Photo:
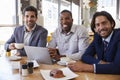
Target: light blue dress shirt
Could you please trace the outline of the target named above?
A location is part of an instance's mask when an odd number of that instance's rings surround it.
[[[24,37],[24,45],[28,45],[27,46],[29,45],[29,41],[34,29],[35,29],[36,25],[36,23],[30,32],[29,33],[26,29],[26,26],[24,29],[25,32]]]
[[[85,27],[76,25],[73,25],[70,31],[71,32],[66,33],[68,34],[63,33],[61,27],[58,27],[54,33],[52,34],[52,38],[48,45],[48,47],[53,48],[58,48],[60,55],[65,55],[74,60],[78,60],[82,58],[81,57],[88,46],[89,44],[89,38],[88,33]]]

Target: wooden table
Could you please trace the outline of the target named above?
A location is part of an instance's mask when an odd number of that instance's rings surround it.
[[[18,69],[12,69],[11,65],[11,61],[10,61],[5,57],[0,57],[0,80],[44,80],[42,77],[41,73],[40,75],[40,69],[51,69],[58,68],[62,68],[65,66],[61,66],[56,64],[52,65],[42,64],[41,63],[39,67],[34,69],[34,73],[29,75],[25,77],[24,77],[20,74]],[[77,72],[75,73],[79,75],[79,77],[77,77],[74,79],[71,80],[120,80],[120,75],[116,75],[102,74],[98,74],[83,72]],[[23,56],[22,60],[26,60],[25,56],[24,58]]]

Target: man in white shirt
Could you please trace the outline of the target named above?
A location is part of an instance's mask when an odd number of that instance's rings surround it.
[[[60,27],[58,27],[52,35],[52,38],[48,45],[49,51],[52,57],[58,60],[59,60],[60,57],[65,56],[66,56],[74,60],[78,60],[82,58],[81,57],[88,46],[89,45],[88,38],[88,33],[86,29],[84,28],[86,27],[75,25],[73,25],[73,21],[72,14],[71,12],[67,10],[63,10],[60,14],[60,25],[61,23]]]

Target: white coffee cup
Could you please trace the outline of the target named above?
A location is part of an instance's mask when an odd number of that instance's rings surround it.
[[[22,49],[24,46],[24,44],[22,43],[15,43],[15,47],[18,49]]]

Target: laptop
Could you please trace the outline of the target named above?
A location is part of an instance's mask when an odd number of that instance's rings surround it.
[[[35,60],[39,63],[48,64],[52,64],[52,60],[48,51],[48,48],[42,47],[38,47],[28,46],[24,46],[25,51],[29,60]]]

